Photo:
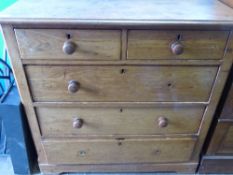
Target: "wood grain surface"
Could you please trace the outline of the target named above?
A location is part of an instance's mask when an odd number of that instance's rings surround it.
[[[185,139],[138,139],[116,140],[77,140],[73,141],[69,140],[57,141],[47,141],[43,142],[45,150],[47,154],[48,161],[52,164],[112,164],[135,163],[152,163],[175,162],[182,162],[189,161],[195,143],[195,139]]]
[[[34,101],[44,102],[49,101],[67,102],[70,101],[83,101],[87,102],[92,101],[113,101],[122,102],[127,101],[131,102],[138,101],[169,101],[176,102],[180,101],[191,102],[204,102],[208,101],[210,93],[218,68],[214,66],[207,67],[205,66],[173,66],[175,67],[169,66],[26,66],[25,69]],[[74,80],[80,83],[80,89],[77,93],[70,94],[67,89],[68,83],[70,80]]]
[[[118,172],[120,171],[125,173],[128,172],[128,173],[139,172],[143,173],[148,172],[154,173],[154,172],[175,173],[175,172],[182,173],[187,173],[189,174],[195,172],[196,168],[198,164],[197,162],[188,162],[184,163],[160,163],[162,164],[156,163],[150,163],[130,164],[108,164],[90,165],[70,164],[63,165],[45,164],[40,164],[40,169],[45,173],[58,173],[71,172],[75,173],[80,172],[80,173],[93,172],[93,173],[100,172],[111,173]]]
[[[207,24],[218,23],[228,24],[233,22],[233,12],[231,8],[222,3],[217,0],[174,0],[148,0],[144,1],[138,0],[134,0],[133,4],[131,0],[106,0],[102,1],[96,0],[79,0],[79,3],[75,0],[50,0],[48,4],[47,0],[33,1],[22,0],[0,14],[0,22],[3,23],[8,22],[21,24],[24,23],[39,23],[54,24],[52,23],[61,24],[92,24],[100,26],[103,25],[113,25],[111,24],[120,25],[122,24],[127,25],[132,25],[153,24],[151,25],[172,24]]]
[[[223,32],[217,31],[172,31],[140,30],[130,30],[128,33],[128,59],[179,59],[222,59],[227,39],[229,32],[227,31]],[[184,50],[182,54],[176,55],[171,52],[171,44],[177,41],[183,45]]]
[[[44,59],[48,58],[53,59],[62,59],[94,60],[119,60],[121,51],[121,32],[116,30],[69,30],[37,29],[15,29],[15,32],[19,48],[20,54],[22,58],[35,59]],[[68,55],[63,52],[63,44],[68,40],[74,42],[76,45],[76,50],[72,55]],[[69,34],[70,39],[66,38]]]
[[[80,108],[62,107],[57,108],[47,107],[40,107],[36,109],[39,123],[44,138],[49,137],[77,137],[100,136],[125,137],[125,135],[141,136],[150,135],[190,134],[195,134],[198,130],[205,108],[200,106],[188,106],[170,105],[172,106],[150,107],[107,107],[84,107]],[[83,126],[80,128],[73,128],[72,124],[75,118],[79,118],[83,120]],[[159,126],[159,120],[160,116],[166,118],[168,123],[164,128]]]

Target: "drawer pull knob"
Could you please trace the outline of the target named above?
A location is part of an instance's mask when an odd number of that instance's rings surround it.
[[[66,41],[63,45],[63,52],[68,55],[70,55],[74,53],[76,49],[76,47],[77,47],[75,43],[71,41]]]
[[[75,118],[73,122],[73,128],[80,129],[83,125],[83,120],[79,118]]]
[[[179,42],[177,41],[171,44],[171,50],[173,54],[178,55],[182,54],[184,50],[184,48],[182,44]]]
[[[76,93],[80,88],[80,83],[76,82],[78,81],[71,80],[70,82],[69,80],[68,87],[68,91],[71,93]]]
[[[158,122],[159,127],[163,128],[167,126],[168,124],[168,119],[164,117],[159,117]]]

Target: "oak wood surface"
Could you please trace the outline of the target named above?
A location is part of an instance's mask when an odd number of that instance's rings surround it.
[[[153,172],[151,173],[157,172],[172,173],[176,172],[181,173],[194,173],[198,164],[197,162],[189,162],[187,163],[165,163],[161,164],[157,163],[153,163],[145,164],[147,163],[133,164],[112,164],[92,165],[94,164],[88,165],[70,164],[64,165],[44,164],[40,164],[40,168],[43,172],[48,173],[57,173],[72,172],[76,173],[77,172],[104,172],[108,173],[121,172],[126,172],[130,173],[135,172],[143,172],[141,173],[149,172]]]
[[[127,101],[131,102],[136,101],[170,101],[175,102],[179,101],[194,102],[205,102],[209,100],[210,93],[218,68],[214,66],[207,67],[203,66],[188,66],[184,67],[178,66],[173,67],[169,66],[90,66],[26,66],[25,69],[34,101],[41,102],[60,101],[65,102],[74,101],[112,101],[123,102]],[[77,93],[70,94],[67,90],[68,83],[70,80],[74,80],[80,83],[80,89]]]
[[[137,139],[115,140],[81,140],[81,139],[73,141],[65,140],[61,141],[44,141],[43,144],[47,154],[48,161],[52,164],[111,164],[134,163],[153,163],[176,162],[182,162],[189,161],[192,153],[193,148],[195,143],[195,139],[187,138],[185,139]],[[63,154],[59,153],[63,152]]]
[[[156,25],[167,24],[167,25],[174,24],[206,24],[216,23],[219,24],[233,24],[233,12],[231,8],[222,3],[217,0],[188,0],[147,0],[146,2],[139,0],[135,0],[133,4],[131,0],[107,0],[103,1],[95,0],[80,0],[78,4],[76,0],[52,0],[48,3],[46,0],[34,1],[21,0],[0,14],[0,23],[43,23],[50,24],[55,23],[72,24],[93,24],[101,26],[101,25],[110,24],[118,25],[123,24],[127,25],[134,24],[144,25],[149,24]],[[24,9],[22,13],[22,8]]]
[[[222,59],[227,39],[229,32],[227,31],[223,32],[217,31],[172,31],[140,30],[130,30],[128,33],[128,59],[174,59],[172,60],[179,59]],[[172,53],[171,48],[171,43],[178,42],[182,44],[184,48],[183,49],[183,53],[179,55]]]
[[[16,36],[19,48],[20,53],[22,58],[36,59],[44,59],[49,58],[62,59],[62,58],[67,60],[71,59],[86,60],[119,60],[121,51],[121,32],[117,30],[64,30],[42,29],[15,29]],[[75,43],[77,47],[74,53],[70,55],[65,54],[62,49],[64,44],[67,41],[71,41]],[[70,39],[66,38],[69,34]]]
[[[123,29],[121,33],[121,60],[123,60],[123,61],[127,59],[127,50],[128,46],[127,48],[128,40],[128,30],[124,29]]]
[[[142,60],[123,60],[127,57],[124,57],[124,59],[118,61],[114,60],[110,61],[105,60],[101,60],[101,65],[111,65],[111,66],[115,65],[122,66],[135,65],[140,66],[138,65],[151,66],[162,66],[160,65],[167,66],[188,66],[186,65],[193,66],[219,66],[222,64],[223,60],[215,60],[217,59],[211,60],[203,59],[199,60],[195,60],[179,59],[174,59],[170,60],[168,59],[164,59]],[[70,59],[67,63],[67,59],[63,58],[63,59],[50,58],[52,57],[45,59],[22,59],[22,63],[25,65],[63,65],[61,66],[68,65],[100,65],[100,61],[87,60],[83,61],[85,60]]]
[[[174,106],[148,107],[107,107],[84,107],[80,108],[60,107],[59,108],[43,107],[36,108],[38,118],[43,137],[72,137],[83,136],[81,137],[108,135],[116,137],[125,137],[124,135],[153,135],[190,134],[195,134],[198,130],[205,107],[195,106],[182,106],[172,105]],[[83,126],[80,128],[73,128],[72,126],[74,118],[79,118],[83,120]],[[161,128],[158,120],[161,116],[167,119],[168,123],[167,127]]]

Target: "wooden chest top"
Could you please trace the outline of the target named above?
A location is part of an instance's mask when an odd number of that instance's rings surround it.
[[[233,10],[229,7],[217,0],[149,0],[133,0],[133,4],[131,0],[106,0],[102,1],[98,0],[79,0],[78,2],[75,0],[50,0],[48,4],[47,0],[33,1],[21,0],[0,14],[0,23],[29,23],[62,24],[79,24],[107,25],[139,25],[143,24],[145,25],[177,24],[181,25],[192,24],[218,24],[233,25]]]

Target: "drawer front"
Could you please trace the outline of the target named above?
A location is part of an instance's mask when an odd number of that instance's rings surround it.
[[[20,54],[22,58],[31,59],[67,59],[90,60],[120,60],[121,40],[121,32],[116,30],[75,30],[35,29],[15,29],[15,32],[19,48]]]
[[[194,147],[195,141],[194,139],[140,139],[136,140],[84,140],[66,141],[51,141],[43,142],[45,151],[47,155],[48,163],[53,164],[112,164],[135,163],[150,163],[177,162],[181,162],[188,161],[190,158]]]
[[[130,30],[128,36],[128,59],[221,59],[223,56],[224,50],[229,32],[221,31],[163,31],[141,30]]]
[[[93,107],[73,108],[62,108],[40,107],[36,109],[43,137],[52,137],[83,136],[90,135],[94,136],[105,135],[115,136],[122,135],[138,135],[173,134],[195,134],[198,130],[205,107],[183,107],[178,105],[171,107],[130,107],[118,108],[114,107],[102,108]],[[81,122],[79,126],[77,122]]]
[[[233,154],[233,123],[232,126],[230,126],[224,138],[223,139],[218,151],[218,153],[229,154]]]
[[[183,101],[188,102],[192,101],[197,102],[208,101],[212,85],[215,79],[218,68],[213,66],[208,67],[202,66],[151,66],[26,66],[25,69],[32,94],[33,100],[41,102],[46,101],[60,101],[64,102],[69,101],[104,101],[129,102],[136,101],[140,102],[145,101],[170,101],[174,102],[179,101]],[[73,93],[68,92],[68,87]],[[71,80],[75,80],[74,84]]]

